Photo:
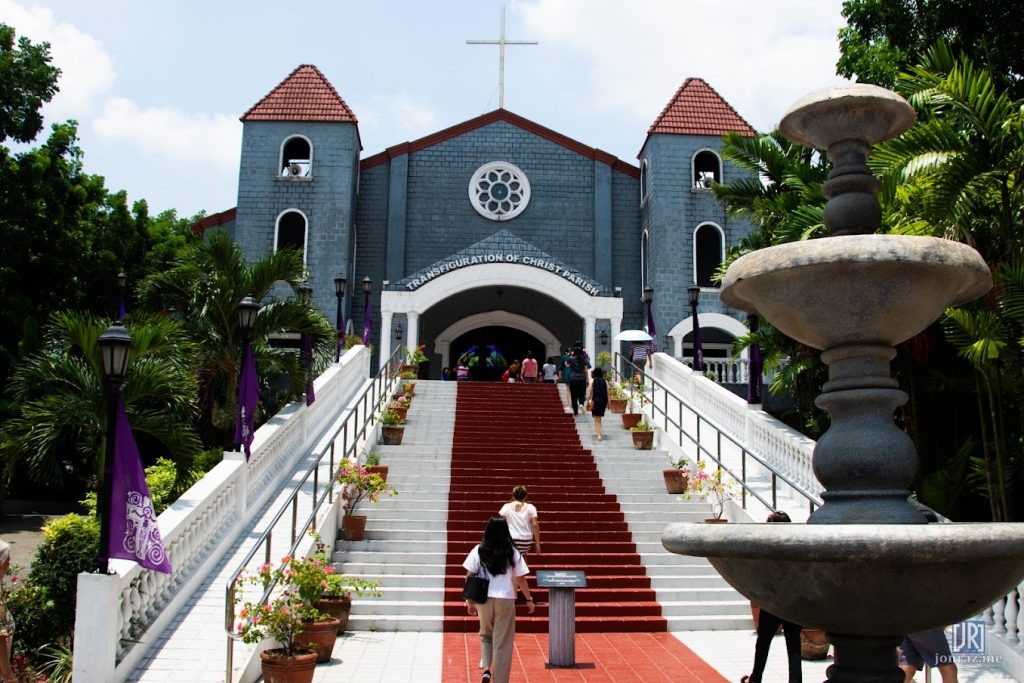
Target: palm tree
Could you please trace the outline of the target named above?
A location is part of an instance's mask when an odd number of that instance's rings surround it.
[[[990,74],[962,56],[956,57],[940,43],[927,52],[921,64],[899,78],[898,90],[917,108],[919,123],[904,135],[879,147],[869,162],[883,178],[882,193],[892,231],[913,234],[928,234],[962,241],[976,247],[992,268],[996,285],[988,297],[958,309],[948,311],[943,326],[947,339],[974,371],[979,438],[975,440],[982,453],[969,459],[989,501],[993,520],[1012,519],[1010,491],[1022,465],[1019,442],[1024,430],[1024,376],[1021,369],[1021,341],[1024,337],[1024,240],[1020,229],[1024,208],[1024,119],[1021,103],[998,89]]]
[[[306,380],[305,370],[294,351],[270,346],[268,336],[286,332],[304,333],[313,337],[316,357],[314,374],[325,366],[332,350],[328,345],[334,330],[325,318],[297,296],[273,300],[268,297],[275,283],[282,282],[294,292],[304,283],[305,273],[301,252],[294,250],[276,251],[250,264],[246,263],[242,250],[222,231],[207,233],[206,238],[185,250],[178,264],[167,270],[150,276],[140,284],[139,297],[143,304],[152,308],[170,309],[182,322],[195,347],[196,370],[199,389],[199,430],[207,446],[227,446],[232,442],[242,341],[237,312],[239,301],[250,295],[263,303],[253,331],[254,353],[261,377],[287,377],[284,401],[301,396]]]
[[[16,370],[9,387],[14,404],[20,406],[19,414],[4,424],[0,436],[0,454],[4,463],[4,474],[8,483],[16,471],[25,473],[32,481],[58,490],[78,493],[94,487],[102,474],[106,416],[105,387],[98,339],[108,325],[107,321],[79,312],[56,312],[51,317],[43,350],[25,359]],[[151,436],[179,465],[180,470],[187,470],[201,445],[191,426],[195,415],[195,383],[190,367],[191,345],[180,323],[159,317],[136,315],[125,321],[135,343],[123,396],[133,431]]]
[[[748,220],[758,228],[732,246],[717,275],[720,280],[731,263],[744,254],[774,245],[807,239],[820,235],[824,229],[822,215],[825,199],[820,187],[828,176],[829,165],[818,153],[791,143],[776,131],[752,137],[731,133],[724,136],[723,156],[735,163],[747,173],[726,184],[713,184],[713,191],[723,203],[730,218]],[[771,373],[773,379],[769,389],[773,395],[791,395],[796,403],[796,427],[809,436],[818,437],[828,424],[827,415],[813,404],[827,375],[826,368],[813,350],[785,336],[768,323],[763,323],[756,335],[745,335],[737,340],[734,349],[737,354],[755,342],[761,346],[765,371]]]

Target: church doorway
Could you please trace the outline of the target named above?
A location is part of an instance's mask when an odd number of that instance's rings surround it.
[[[461,358],[467,360],[474,380],[491,381],[498,380],[513,360],[522,363],[527,351],[532,351],[534,358],[543,358],[545,345],[531,334],[514,328],[501,326],[484,326],[469,331],[459,336],[452,341],[450,349],[453,364],[457,364]]]

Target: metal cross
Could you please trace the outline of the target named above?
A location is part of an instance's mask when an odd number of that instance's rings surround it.
[[[503,5],[501,16],[500,34],[498,40],[467,40],[466,44],[480,44],[493,45],[495,44],[499,46],[499,108],[504,108],[504,75],[505,45],[537,45],[538,41],[513,41],[505,39],[505,8]]]

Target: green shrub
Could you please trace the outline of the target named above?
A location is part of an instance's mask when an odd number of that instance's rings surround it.
[[[47,611],[52,621],[53,637],[47,638],[45,642],[56,642],[60,635],[70,635],[73,630],[77,589],[77,574],[95,570],[99,548],[99,525],[95,519],[74,514],[69,514],[50,521],[43,528],[44,541],[37,549],[29,576],[29,582],[44,593]]]
[[[57,608],[53,600],[48,598],[42,589],[24,580],[7,575],[4,579],[4,602],[15,624],[15,636],[13,644],[14,654],[22,656],[32,656],[38,648],[55,640],[60,635],[56,632],[51,616]]]

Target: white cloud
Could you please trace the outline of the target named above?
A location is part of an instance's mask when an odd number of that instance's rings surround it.
[[[172,107],[156,107],[142,108],[126,98],[114,97],[108,101],[103,111],[93,122],[93,130],[105,143],[124,143],[142,152],[154,154],[164,159],[179,161],[209,162],[221,169],[237,169],[240,151],[241,124],[236,117],[220,114],[188,114]]]
[[[437,124],[437,111],[432,105],[421,102],[406,94],[381,95],[372,96],[372,105],[368,108],[356,112],[359,120],[359,127],[364,136],[364,145],[370,140],[378,138],[382,132],[387,131],[387,145],[398,143],[403,140],[412,140],[433,133]],[[371,153],[380,151],[368,148]]]
[[[114,60],[99,41],[69,24],[57,21],[51,10],[37,6],[24,6],[9,0],[0,0],[0,21],[15,27],[19,36],[25,36],[35,43],[50,42],[53,64],[62,70],[58,84],[60,91],[43,110],[49,120],[82,119],[95,112],[112,87],[117,75]]]
[[[834,66],[839,54],[834,32],[821,32],[821,26],[843,26],[840,0],[790,0],[782,5],[761,0],[720,0],[709,2],[680,2],[676,0],[647,0],[642,3],[624,3],[613,0],[522,0],[513,7],[522,14],[526,31],[550,50],[561,49],[574,54],[587,64],[585,78],[592,94],[586,99],[601,109],[620,111],[633,118],[650,121],[661,110],[687,76],[703,77],[757,128],[764,129],[775,123],[789,104],[813,88],[837,83]]]

